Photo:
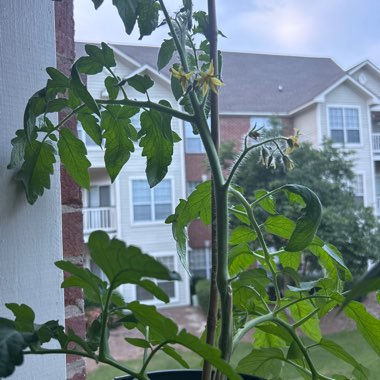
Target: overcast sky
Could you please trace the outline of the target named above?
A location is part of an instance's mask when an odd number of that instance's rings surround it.
[[[380,0],[216,0],[218,11],[218,26],[228,38],[219,40],[221,50],[263,53],[331,57],[345,70],[367,58],[380,67]],[[74,8],[76,28],[76,40],[81,41],[132,44],[139,44],[138,35],[126,36],[123,25],[111,0],[105,0],[103,5],[95,11],[91,0],[74,0]],[[143,45],[158,46],[167,33],[164,27],[141,41]],[[169,11],[179,10],[182,0],[166,0]],[[206,10],[207,0],[193,0],[194,8]]]

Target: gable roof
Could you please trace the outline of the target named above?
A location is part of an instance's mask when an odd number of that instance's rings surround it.
[[[246,53],[224,52],[223,56],[222,79],[227,85],[220,89],[220,112],[226,114],[286,114],[310,102],[326,89],[330,87],[337,81],[347,74],[331,58],[321,58],[260,54]],[[130,57],[132,62],[156,68],[157,59],[159,48],[155,47],[124,45],[111,45],[123,54],[123,58]],[[84,43],[76,43],[77,56],[84,55]],[[160,72],[165,77],[170,78],[169,65]]]

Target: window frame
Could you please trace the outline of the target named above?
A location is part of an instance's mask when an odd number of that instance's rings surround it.
[[[352,183],[352,190],[355,196],[355,200],[357,200],[356,196],[357,197],[362,197],[363,199],[363,206],[367,206],[367,198],[366,179],[366,173],[363,171],[355,171],[355,179],[360,176],[362,177],[362,194],[359,194],[355,192],[354,180]]]
[[[202,142],[201,138],[199,134],[197,135],[192,132],[192,127],[190,122],[183,121],[183,134],[185,142],[184,146],[185,150],[185,154],[204,154],[206,153],[205,148]],[[199,141],[200,145],[200,151],[190,151],[188,148],[188,141],[191,140]],[[187,134],[187,130],[191,129],[191,134],[189,137]]]
[[[328,133],[328,137],[332,140],[334,145],[341,146],[355,147],[359,147],[363,146],[362,125],[361,107],[359,105],[355,105],[329,104],[326,108],[327,112],[326,113],[326,118]],[[331,132],[330,117],[330,109],[341,109],[343,112],[343,129],[342,127],[343,132],[344,142],[337,142],[333,141]],[[345,110],[352,109],[357,110],[358,114],[358,122],[359,142],[347,142],[347,129],[345,119]],[[352,127],[351,130],[355,130]]]
[[[155,208],[151,205],[155,205],[154,200],[154,191],[156,187],[150,188],[150,204],[151,208],[150,213],[151,215],[151,219],[145,220],[136,221],[134,217],[134,207],[135,205],[133,201],[133,181],[147,181],[146,177],[131,177],[129,180],[129,201],[131,213],[130,211],[130,217],[131,225],[135,226],[158,225],[162,225],[162,223],[169,215],[174,212],[174,203],[175,199],[174,194],[174,178],[167,175],[161,182],[165,181],[169,181],[170,185],[171,193],[170,201],[171,205],[170,214],[165,217],[164,219],[154,219]]]

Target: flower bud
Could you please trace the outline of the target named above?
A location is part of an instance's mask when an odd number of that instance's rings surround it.
[[[284,169],[288,171],[293,170],[295,166],[293,161],[286,155],[283,155],[282,158],[283,165]]]

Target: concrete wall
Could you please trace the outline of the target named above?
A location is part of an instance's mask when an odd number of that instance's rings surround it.
[[[26,1],[1,1],[0,6],[0,94],[0,238],[0,312],[2,316],[10,317],[10,313],[2,305],[7,302],[27,303],[35,309],[37,321],[46,321],[50,319],[58,319],[64,323],[63,293],[60,288],[62,277],[60,271],[52,264],[62,256],[61,212],[59,174],[52,177],[51,189],[33,207],[27,204],[24,193],[12,179],[13,173],[5,168],[9,161],[11,148],[10,141],[14,136],[16,130],[22,128],[23,112],[28,98],[37,90],[45,85],[47,77],[44,68],[55,64],[54,3],[50,0],[30,0]],[[40,380],[49,379],[62,380],[66,378],[65,357],[46,355],[41,357],[26,357],[24,366],[17,369],[11,379],[30,380]]]

